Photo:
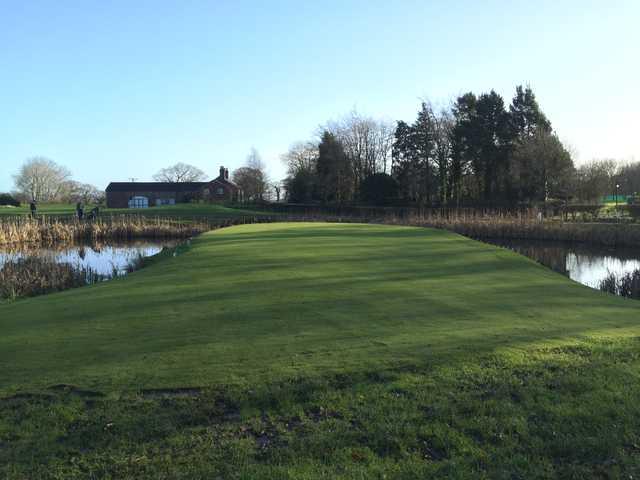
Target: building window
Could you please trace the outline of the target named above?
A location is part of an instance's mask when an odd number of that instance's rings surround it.
[[[143,196],[132,196],[128,203],[128,207],[131,208],[148,208],[149,204],[148,202],[148,198]]]
[[[220,187],[221,188],[217,188],[217,192],[216,190],[217,195],[223,195],[224,193],[224,189]]]
[[[210,194],[210,190],[207,188],[205,188],[203,192],[205,196],[208,196]]]

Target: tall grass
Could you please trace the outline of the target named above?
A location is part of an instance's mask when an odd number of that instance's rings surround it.
[[[105,280],[110,277],[98,273],[87,267],[75,266],[68,263],[58,263],[52,258],[35,256],[13,259],[5,262],[0,271],[0,298],[12,300],[21,297],[41,295],[94,283]]]
[[[617,275],[611,272],[599,283],[599,290],[629,298],[640,299],[640,269],[637,269],[631,272],[621,275]]]
[[[149,218],[141,216],[122,215],[106,217],[91,221],[79,221],[75,219],[49,219],[45,217],[35,219],[20,217],[14,217],[6,219],[0,219],[0,245],[23,244],[48,245],[57,243],[90,242],[113,240],[130,240],[138,238],[155,239],[178,238],[186,238],[203,232],[212,228],[209,223],[201,220],[193,222],[163,218]]]

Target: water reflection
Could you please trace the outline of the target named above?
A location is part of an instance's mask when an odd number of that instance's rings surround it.
[[[598,288],[600,282],[610,272],[620,275],[628,273],[640,268],[640,250],[618,249],[614,250],[586,245],[578,245],[559,242],[548,242],[520,240],[486,239],[485,242],[508,248],[535,260],[557,272],[561,273],[578,282],[593,288]]]
[[[47,257],[58,263],[67,263],[79,267],[89,268],[99,275],[111,275],[116,271],[120,274],[126,273],[127,266],[140,257],[148,257],[156,254],[166,247],[174,247],[178,242],[166,241],[136,241],[105,244],[101,243],[30,248],[23,246],[16,248],[0,248],[0,269],[6,262],[19,258],[25,258],[30,256]]]

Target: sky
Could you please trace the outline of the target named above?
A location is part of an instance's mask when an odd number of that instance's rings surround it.
[[[293,142],[310,139],[319,126],[352,110],[381,119],[413,121],[422,98],[443,104],[468,91],[480,93],[494,89],[509,103],[518,84],[530,85],[561,139],[572,148],[577,165],[595,158],[640,159],[639,115],[640,109],[640,0],[439,1],[407,0],[241,1],[210,0],[0,1],[0,192],[13,189],[13,176],[26,158],[43,155],[69,168],[75,179],[104,188],[111,181],[148,180],[161,168],[180,162],[195,164],[213,178],[222,164],[232,170],[243,165],[252,146],[259,150],[274,180],[286,175],[280,157]]]

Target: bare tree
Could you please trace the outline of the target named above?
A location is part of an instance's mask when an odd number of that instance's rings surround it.
[[[290,176],[294,176],[300,172],[310,172],[315,171],[319,152],[317,143],[310,141],[306,142],[297,142],[290,147],[287,153],[283,154],[281,157],[282,162],[287,166],[287,172]]]
[[[274,182],[272,186],[274,191],[276,195],[276,202],[280,202],[282,189],[282,186],[280,182]]]
[[[268,178],[265,165],[257,149],[252,148],[246,160],[246,166],[240,168],[234,171],[232,176],[234,181],[243,191],[245,198],[252,201],[263,200],[268,187]]]
[[[73,202],[81,202],[87,204],[97,204],[101,203],[105,195],[104,191],[99,190],[98,188],[92,185],[71,180],[66,182],[63,196],[66,201]]]
[[[18,172],[14,177],[15,186],[18,191],[27,198],[39,202],[45,202],[59,199],[60,195],[64,190],[66,182],[70,179],[71,175],[67,168],[58,164],[52,160],[42,157],[36,157],[26,160]]]
[[[575,168],[570,154],[556,135],[546,130],[541,129],[525,137],[516,144],[513,152],[510,170],[512,188],[517,189],[519,198],[528,201],[545,201],[549,199],[561,199],[567,201],[575,178]]]
[[[160,182],[193,182],[205,179],[206,175],[202,170],[194,166],[180,162],[172,166],[159,170],[153,177],[153,179]]]
[[[361,182],[370,175],[381,172],[385,174],[390,163],[390,158],[393,142],[394,126],[389,122],[364,116],[353,110],[340,120],[328,123],[323,129],[332,133],[341,143],[350,162],[353,173],[354,186],[356,190]]]
[[[263,174],[260,170],[249,167],[240,167],[234,171],[232,176],[233,182],[241,188],[246,199],[250,201],[257,201],[263,199],[266,189],[267,183]]]
[[[433,150],[433,158],[435,166],[437,170],[439,198],[442,204],[446,204],[449,195],[448,188],[452,159],[453,141],[453,130],[455,123],[451,111],[443,108],[437,114],[431,106],[433,120],[433,131],[434,135]]]
[[[607,159],[603,160],[594,160],[578,167],[576,178],[576,192],[579,199],[593,202],[598,201],[601,197],[615,193],[615,177],[618,166],[616,161],[612,159]]]

